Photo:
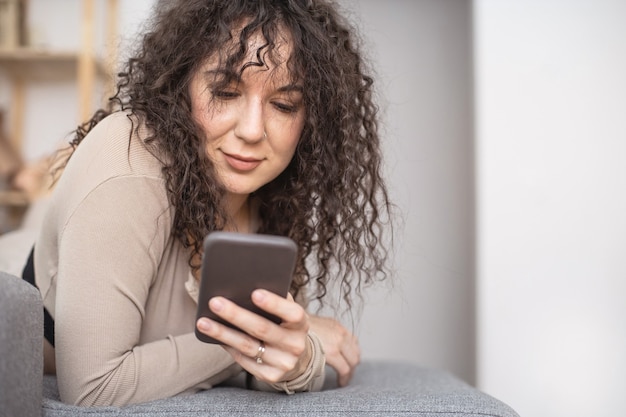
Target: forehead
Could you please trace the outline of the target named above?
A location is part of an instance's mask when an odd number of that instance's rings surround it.
[[[245,41],[241,40],[243,25],[231,32],[231,38],[225,45],[203,62],[200,71],[205,72],[209,71],[217,77],[222,77],[239,79],[251,73],[257,73],[261,71],[272,74],[272,78],[277,77],[281,79],[288,78],[295,78],[295,74],[291,74],[290,70],[287,64],[293,52],[293,45],[291,34],[285,29],[279,27],[270,41],[258,30],[249,35]]]

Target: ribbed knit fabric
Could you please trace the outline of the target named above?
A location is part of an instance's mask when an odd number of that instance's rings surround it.
[[[119,112],[100,122],[77,148],[54,191],[36,247],[35,268],[37,285],[41,290],[45,306],[55,319],[56,363],[59,393],[64,402],[83,405],[119,405],[149,401],[208,388],[242,371],[221,347],[200,342],[194,335],[196,303],[184,285],[191,275],[188,263],[189,252],[171,236],[173,211],[169,206],[159,160],[146,149],[140,138],[147,133],[142,130],[131,135],[131,128],[136,127],[127,114]],[[311,380],[324,374],[323,360],[322,365],[312,371]]]

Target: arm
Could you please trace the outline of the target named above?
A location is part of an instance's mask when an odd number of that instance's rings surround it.
[[[69,219],[59,240],[59,267],[57,278],[55,319],[56,323],[56,360],[59,389],[62,401],[82,405],[121,405],[146,401],[175,395],[201,382],[227,373],[233,361],[223,350],[197,341],[193,333],[175,335],[146,344],[140,344],[141,329],[145,313],[145,305],[170,232],[169,216],[161,185],[156,183],[157,179],[131,177],[109,180],[92,191],[76,208]]]

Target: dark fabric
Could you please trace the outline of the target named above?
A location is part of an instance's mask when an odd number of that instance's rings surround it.
[[[54,347],[55,345],[54,320],[45,307],[43,308],[44,318],[44,336],[47,341]],[[34,246],[30,252],[27,262],[23,270],[22,274],[22,278],[26,281],[32,285],[37,288],[35,280],[34,261]]]

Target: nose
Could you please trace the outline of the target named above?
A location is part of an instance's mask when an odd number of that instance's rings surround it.
[[[263,139],[265,129],[263,115],[263,106],[261,101],[257,99],[252,99],[245,101],[245,105],[240,108],[234,132],[237,137],[249,143],[254,143]]]

